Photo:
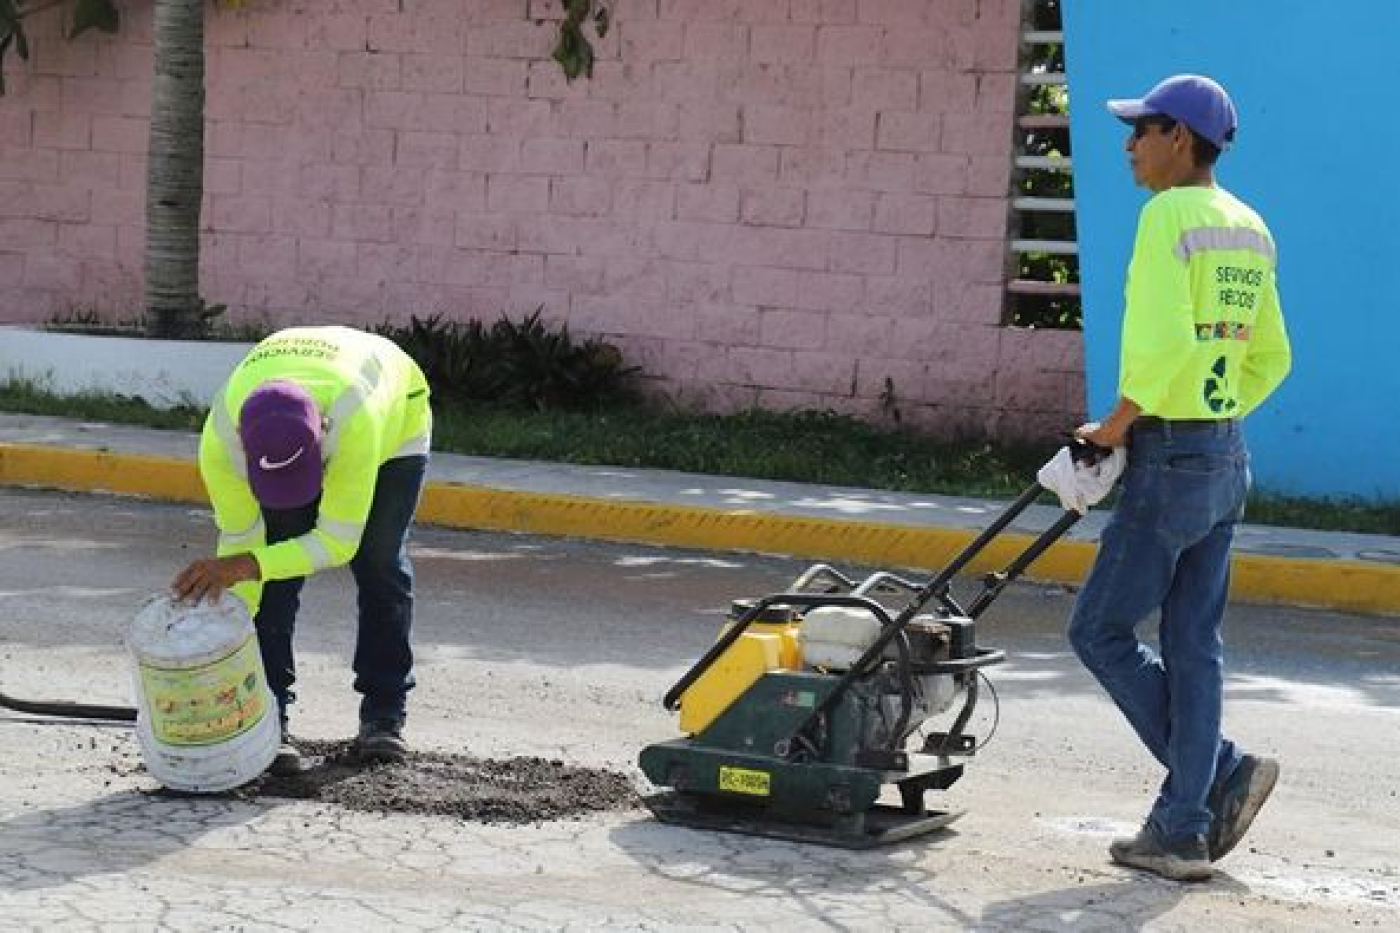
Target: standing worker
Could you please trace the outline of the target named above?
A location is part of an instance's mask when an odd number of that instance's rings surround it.
[[[358,631],[353,663],[355,690],[362,694],[356,750],[363,760],[401,761],[408,751],[402,735],[407,693],[414,685],[410,639],[414,578],[407,551],[407,536],[425,478],[432,421],[426,378],[411,358],[389,339],[345,327],[326,326],[285,329],[264,339],[240,362],[212,406],[199,442],[199,469],[212,503],[219,534],[217,557],[195,561],[177,575],[171,587],[178,598],[195,602],[231,590],[252,608],[266,674],[280,710],[283,740],[272,768],[281,774],[299,769],[301,757],[287,738],[288,707],[295,701],[293,632],[305,576],[349,562],[358,589]]]
[[[1079,437],[1105,447],[1127,447],[1129,457],[1119,501],[1103,534],[1095,563],[1075,604],[1068,634],[1075,651],[1118,706],[1149,751],[1166,767],[1166,777],[1139,835],[1111,844],[1113,861],[1185,882],[1210,878],[1213,863],[1237,845],[1272,790],[1279,772],[1277,761],[1244,753],[1221,733],[1224,664],[1221,625],[1228,592],[1231,540],[1242,515],[1251,476],[1240,422],[1273,392],[1290,369],[1291,355],[1276,289],[1274,240],[1258,213],[1216,184],[1213,165],[1236,134],[1237,112],[1225,89],[1207,77],[1180,74],[1160,82],[1142,99],[1109,101],[1109,111],[1132,127],[1126,146],[1134,181],[1154,194],[1142,209],[1127,278],[1117,403],[1104,420],[1078,428]],[[1159,611],[1159,652],[1138,640],[1137,626]]]

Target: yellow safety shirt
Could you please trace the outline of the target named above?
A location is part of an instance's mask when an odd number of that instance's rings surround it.
[[[348,562],[357,551],[373,499],[379,466],[392,458],[429,453],[432,420],[427,382],[414,360],[387,338],[340,326],[292,328],[275,333],[256,345],[235,369],[211,407],[199,444],[199,466],[219,531],[218,556],[251,552],[260,567],[263,581],[294,578]],[[295,382],[313,398],[323,418],[322,454],[323,484],[315,528],[299,537],[268,546],[261,508],[248,485],[245,452],[236,425],[244,401],[257,386],[272,379]],[[255,612],[261,597],[262,582],[237,584],[232,590]]]
[[[1190,186],[1167,189],[1150,198],[1141,213],[1127,280],[1120,367],[1119,393],[1137,404],[1144,414],[1169,419],[1218,419],[1243,417],[1259,405],[1283,380],[1291,366],[1291,353],[1277,293],[1275,244],[1267,227],[1255,211],[1222,188]]]

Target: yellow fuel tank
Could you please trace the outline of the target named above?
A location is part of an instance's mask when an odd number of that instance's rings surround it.
[[[800,627],[796,610],[787,606],[765,607],[759,618],[749,624],[742,634],[681,696],[679,725],[682,732],[693,735],[705,729],[764,673],[774,670],[799,670],[803,664],[798,634]],[[740,600],[734,603],[729,616],[719,634],[721,638],[740,617],[752,608],[753,602]]]

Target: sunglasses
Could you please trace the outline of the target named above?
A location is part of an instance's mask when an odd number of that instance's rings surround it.
[[[1150,116],[1136,119],[1132,125],[1132,138],[1141,139],[1148,134],[1149,127],[1158,127],[1163,134],[1168,133],[1176,126],[1178,121],[1168,117]]]

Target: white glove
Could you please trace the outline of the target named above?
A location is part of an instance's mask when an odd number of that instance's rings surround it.
[[[1070,449],[1066,445],[1036,473],[1038,482],[1058,496],[1063,508],[1085,514],[1091,506],[1105,498],[1112,489],[1126,465],[1126,448],[1113,448],[1111,453],[1095,462],[1075,462]]]

